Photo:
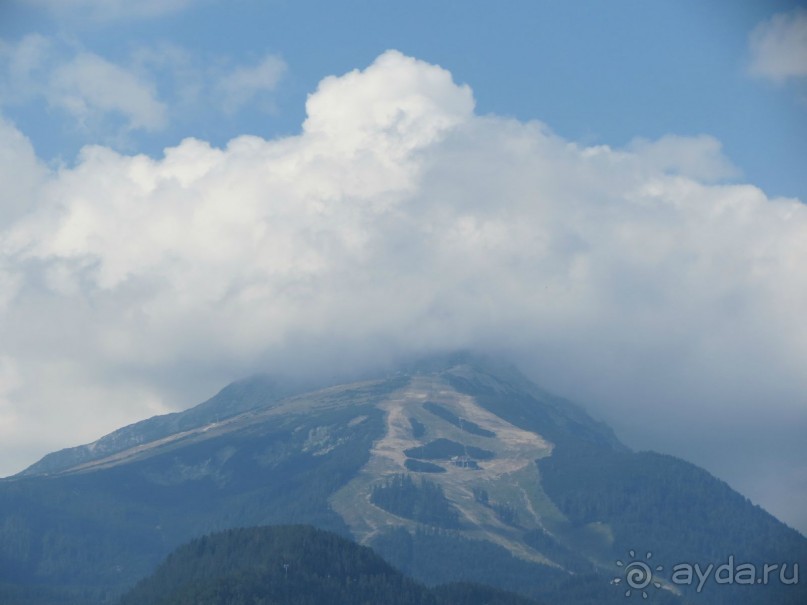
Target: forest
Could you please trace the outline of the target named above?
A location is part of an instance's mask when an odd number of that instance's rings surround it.
[[[492,588],[466,583],[442,585],[431,589],[408,578],[393,568],[370,549],[356,544],[336,534],[308,526],[298,525],[233,529],[196,539],[173,552],[155,572],[122,598],[119,605],[447,605],[539,605],[537,601]]]

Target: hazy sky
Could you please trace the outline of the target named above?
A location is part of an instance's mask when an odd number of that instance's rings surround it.
[[[350,369],[404,355],[470,346],[507,355],[546,388],[580,401],[631,446],[673,453],[703,466],[789,523],[807,532],[807,136],[807,12],[795,2],[451,2],[327,2],[236,0],[6,0],[0,4],[0,475],[17,472],[51,450],[90,441],[122,425],[199,402],[231,380],[256,371]]]

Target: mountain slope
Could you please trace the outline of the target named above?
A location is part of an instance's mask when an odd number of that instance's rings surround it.
[[[227,528],[305,522],[372,546],[397,568],[430,585],[454,581],[481,581],[551,603],[622,603],[624,591],[608,582],[622,571],[615,563],[630,549],[652,550],[667,567],[658,577],[667,589],[654,596],[657,602],[681,602],[676,593],[694,602],[731,603],[801,602],[804,586],[711,586],[703,593],[670,582],[670,565],[680,561],[721,564],[730,553],[752,562],[800,562],[807,566],[807,541],[704,471],[670,457],[629,451],[604,424],[594,421],[578,406],[540,390],[513,368],[465,354],[418,361],[392,374],[307,392],[281,393],[255,379],[228,387],[217,398],[181,415],[153,419],[125,428],[125,439],[103,438],[117,445],[78,456],[72,451],[56,453],[20,476],[0,481],[0,602],[34,602],[3,595],[43,593],[40,602],[107,603],[150,572],[169,551],[194,537]]]
[[[84,464],[163,439],[180,435],[208,426],[252,409],[269,406],[283,397],[291,394],[293,389],[267,376],[257,376],[230,384],[209,400],[185,411],[153,417],[115,431],[90,444],[69,448],[47,455],[39,461],[21,472],[20,476],[52,474],[78,467]]]

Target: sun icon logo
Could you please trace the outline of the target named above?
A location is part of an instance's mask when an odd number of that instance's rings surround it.
[[[645,589],[652,584],[657,589],[661,588],[661,583],[653,579],[653,571],[661,572],[664,566],[658,565],[652,570],[649,562],[652,557],[652,552],[647,552],[644,560],[636,560],[636,554],[634,550],[630,550],[628,553],[631,560],[626,563],[620,560],[615,561],[617,566],[624,569],[623,575],[614,577],[611,583],[619,585],[624,581],[627,588],[625,596],[630,597],[634,591],[641,594],[644,599],[648,599],[648,594]]]

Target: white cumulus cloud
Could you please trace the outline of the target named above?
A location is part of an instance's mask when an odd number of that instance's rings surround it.
[[[433,142],[445,130],[470,117],[474,106],[471,90],[466,86],[456,87],[447,71],[433,66],[425,68],[423,64],[396,51],[390,51],[380,56],[365,72],[354,71],[341,77],[327,77],[320,83],[317,93],[308,98],[307,107],[308,116],[304,124],[304,131],[313,137],[325,135],[331,144],[348,149],[377,144],[385,146],[390,151],[390,144],[402,153]]]
[[[315,372],[437,349],[478,347],[510,354],[547,387],[590,402],[602,417],[635,421],[650,442],[687,444],[712,439],[729,417],[767,447],[778,448],[784,429],[806,426],[807,296],[807,207],[796,199],[773,199],[754,186],[724,182],[737,175],[715,139],[707,136],[637,140],[625,149],[583,146],[556,136],[543,124],[474,114],[473,92],[443,69],[390,50],[365,69],[324,79],[307,101],[307,118],[299,135],[271,140],[242,135],[220,148],[189,138],[159,158],[123,154],[102,146],[86,147],[73,167],[35,176],[33,205],[0,229],[0,273],[13,287],[0,314],[0,355],[15,367],[15,388],[4,395],[3,414],[13,422],[15,439],[4,442],[8,460],[19,461],[35,442],[40,452],[91,439],[126,422],[195,402],[227,381],[256,370],[301,368]],[[36,166],[19,133],[8,125],[0,134],[14,144],[20,165]],[[687,442],[692,416],[711,433]],[[732,462],[738,470],[754,452],[740,448]]]

